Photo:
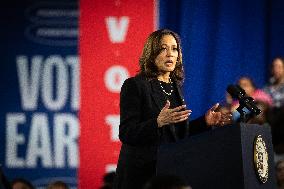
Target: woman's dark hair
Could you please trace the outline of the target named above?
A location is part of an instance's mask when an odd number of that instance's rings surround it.
[[[31,189],[35,189],[35,188],[30,181],[27,180],[23,178],[15,178],[11,183],[12,188],[14,188],[12,187],[18,183],[21,183],[25,185],[25,188]]]
[[[248,80],[254,89],[258,88],[257,87],[254,82],[252,78],[248,76],[243,76],[239,78],[238,83],[239,84],[241,80]]]
[[[66,183],[62,181],[58,181],[60,180],[52,182],[47,186],[47,189],[53,189],[60,188],[69,189],[68,185]]]
[[[273,61],[276,61],[274,60],[279,59],[284,65],[284,57],[280,56],[278,56],[274,58]]]
[[[272,61],[272,64],[271,62],[269,69],[270,67],[270,71],[271,77],[269,79],[269,83],[273,85],[277,85],[279,81],[277,81],[274,77],[273,69],[274,63],[277,59],[281,61],[281,62],[284,67],[284,57],[280,56],[276,56]]]
[[[184,73],[182,63],[182,57],[181,44],[180,40],[179,35],[172,31],[167,29],[161,29],[151,33],[146,42],[144,46],[142,54],[139,61],[140,69],[140,73],[148,79],[152,79],[156,78],[159,74],[157,66],[155,65],[155,61],[156,57],[160,54],[161,50],[161,43],[162,37],[166,35],[170,35],[174,37],[177,43],[178,52],[178,56],[176,66],[173,72],[171,72],[170,77],[175,80],[179,83],[182,83],[184,79]]]

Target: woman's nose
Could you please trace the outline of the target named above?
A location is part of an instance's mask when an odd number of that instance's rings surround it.
[[[173,50],[169,49],[167,51],[167,56],[172,56],[173,54]]]

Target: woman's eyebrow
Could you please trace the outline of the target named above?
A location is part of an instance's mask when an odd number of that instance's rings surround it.
[[[178,46],[176,44],[170,45],[165,44],[161,44],[161,46]]]

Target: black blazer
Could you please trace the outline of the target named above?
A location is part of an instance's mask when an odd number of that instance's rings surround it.
[[[116,174],[115,187],[113,188],[134,189],[142,188],[145,182],[155,175],[156,158],[158,146],[161,142],[174,142],[179,139],[178,135],[176,134],[174,125],[158,128],[157,122],[157,118],[161,110],[164,106],[166,102],[159,85],[157,81],[153,80],[148,81],[143,76],[140,75],[127,79],[124,83],[121,89],[120,100],[120,116],[119,137],[122,143]],[[204,117],[202,117],[192,121],[188,121],[184,126],[185,135],[188,136],[201,132],[207,129]],[[184,102],[180,87],[174,81],[174,87],[176,87],[181,104]]]

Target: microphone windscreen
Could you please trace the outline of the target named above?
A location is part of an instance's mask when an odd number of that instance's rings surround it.
[[[227,88],[227,92],[233,97],[231,98],[238,99],[243,96],[244,96],[242,89],[241,91],[240,88],[235,85],[231,85],[233,84],[229,85]]]

